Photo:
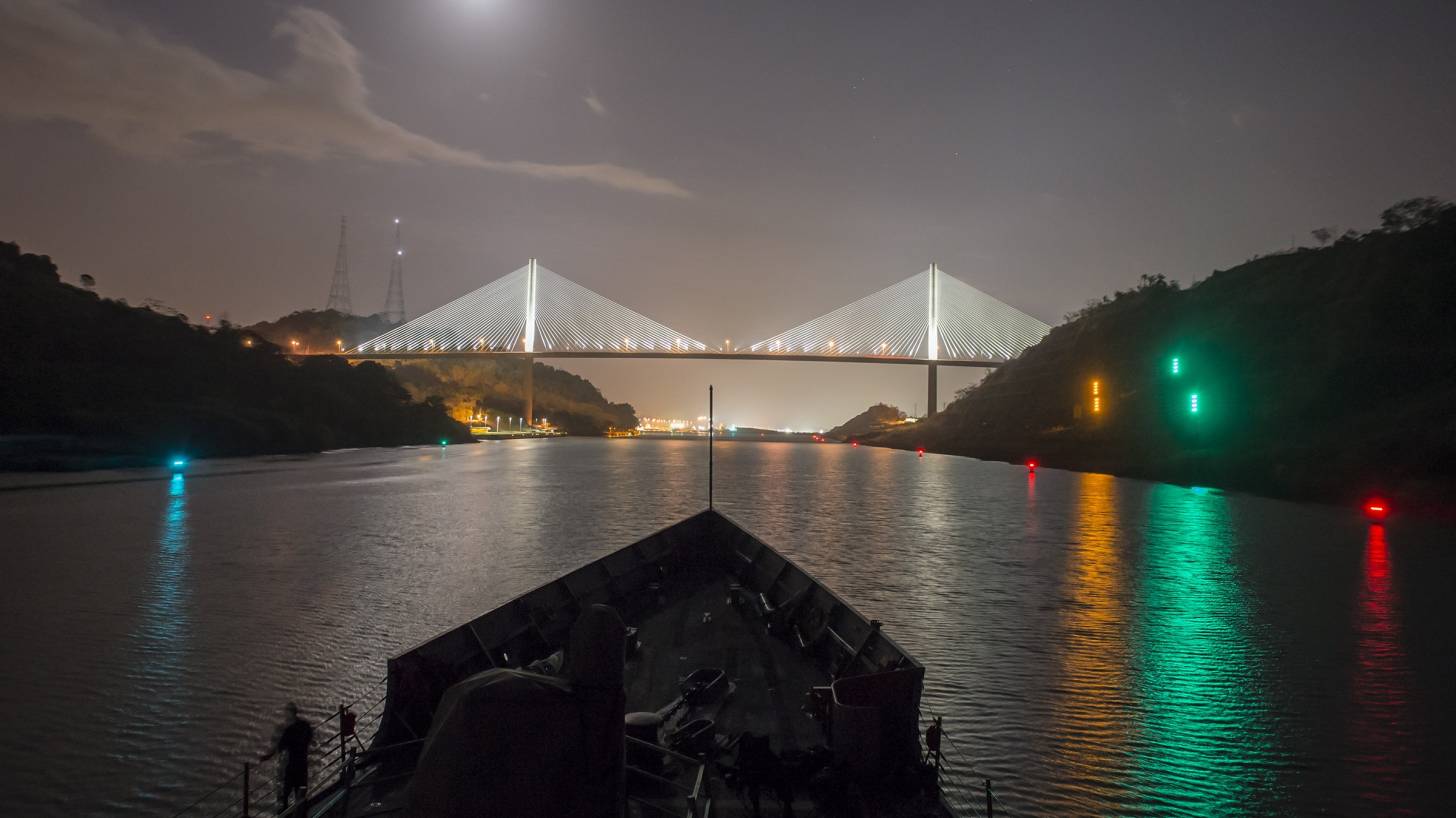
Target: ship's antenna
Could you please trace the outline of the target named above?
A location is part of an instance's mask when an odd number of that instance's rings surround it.
[[[713,387],[710,383],[709,390],[709,440],[708,463],[708,505],[709,509],[713,509],[713,445],[715,429],[714,424],[713,393]]]

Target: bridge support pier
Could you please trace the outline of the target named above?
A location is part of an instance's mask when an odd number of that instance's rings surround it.
[[[927,409],[926,418],[935,415],[937,411],[938,403],[937,366],[934,362],[928,365],[928,388]]]
[[[524,390],[525,406],[524,415],[527,425],[533,424],[534,420],[534,359],[526,356],[525,361],[526,371],[525,369]]]

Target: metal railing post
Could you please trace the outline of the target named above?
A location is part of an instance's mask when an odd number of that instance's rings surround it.
[[[991,781],[986,778],[984,782],[985,792],[986,814],[988,818],[993,818],[994,812],[992,789]]]
[[[249,818],[250,814],[250,784],[251,762],[244,762],[242,781],[242,818]]]
[[[344,728],[344,720],[345,705],[341,702],[338,706],[338,734],[340,758],[341,762],[344,757],[346,746],[346,738]]]

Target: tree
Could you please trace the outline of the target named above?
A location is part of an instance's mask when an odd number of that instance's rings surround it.
[[[1382,212],[1380,216],[1382,229],[1388,232],[1405,232],[1437,221],[1444,212],[1452,208],[1452,204],[1436,197],[1417,197],[1398,202]]]
[[[1321,247],[1327,244],[1334,238],[1335,228],[1325,227],[1321,227],[1311,231],[1311,235]]]

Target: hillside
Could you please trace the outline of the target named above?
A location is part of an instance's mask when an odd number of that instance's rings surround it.
[[[878,403],[841,424],[828,431],[824,436],[830,439],[841,441],[860,438],[878,432],[884,431],[888,425],[903,422],[906,418],[906,413],[897,407],[881,403]]]
[[[1019,462],[1031,456],[1048,465],[1245,489],[1279,496],[1347,500],[1374,491],[1395,493],[1418,505],[1447,506],[1456,473],[1456,208],[1430,200],[1412,200],[1382,213],[1383,227],[1365,234],[1348,233],[1330,246],[1306,248],[1255,259],[1181,290],[1160,276],[1145,277],[1140,287],[1090,305],[1053,330],[1043,341],[961,394],[937,418],[880,436],[877,443]]]
[[[332,310],[302,310],[272,321],[261,322],[242,328],[247,332],[255,334],[286,350],[293,349],[306,353],[331,352],[353,347],[387,332],[396,326],[381,315],[360,316],[348,315]]]
[[[438,398],[456,420],[466,421],[473,415],[517,417],[525,413],[524,361],[482,358],[477,360],[432,361],[384,364],[417,401]],[[572,373],[541,363],[534,363],[534,416],[547,419],[555,426],[573,435],[601,435],[609,428],[633,428],[638,423],[632,405],[608,402],[593,383]],[[347,316],[334,311],[299,311],[274,321],[255,324],[244,329],[281,347],[305,352],[354,347],[393,328],[382,316]]]
[[[484,358],[477,360],[416,361],[391,365],[391,370],[402,385],[418,399],[439,397],[455,419],[466,419],[472,414],[509,417],[521,415],[525,410],[524,390],[525,362],[521,360]],[[601,435],[610,428],[633,429],[639,423],[631,404],[608,402],[592,382],[571,373],[536,361],[534,365],[534,415],[572,435]]]
[[[318,451],[327,448],[425,443],[445,438],[469,440],[468,430],[450,419],[441,407],[413,401],[382,366],[353,366],[333,356],[291,364],[276,347],[226,326],[214,331],[191,325],[183,318],[98,297],[88,290],[64,284],[49,257],[21,253],[16,244],[0,243],[0,300],[7,316],[0,326],[0,432],[9,442],[0,448],[1,468],[74,467],[90,464],[156,463],[171,451],[206,456]]]

